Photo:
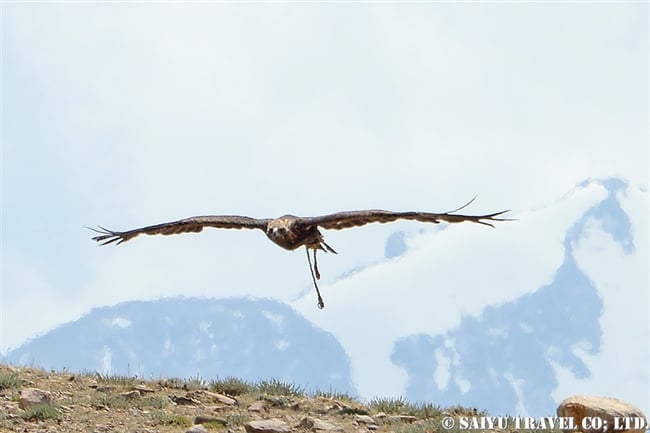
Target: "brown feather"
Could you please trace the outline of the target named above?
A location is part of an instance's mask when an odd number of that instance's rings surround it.
[[[168,235],[186,233],[194,233],[201,232],[204,227],[208,227],[230,229],[257,229],[266,230],[267,223],[271,220],[265,219],[257,219],[244,216],[226,216],[202,216],[192,217],[172,222],[164,223],[140,228],[122,232],[109,230],[99,226],[99,230],[91,228],[90,229],[102,235],[91,238],[103,245],[109,244],[117,241],[116,245],[127,241],[141,234],[155,235],[157,234]]]
[[[443,221],[450,223],[455,223],[468,221],[494,227],[489,221],[507,221],[511,220],[497,217],[507,212],[507,210],[490,214],[476,216],[448,213],[406,212],[396,212],[381,210],[368,210],[366,211],[357,211],[343,212],[311,218],[306,218],[304,223],[310,225],[315,225],[324,229],[337,230],[366,225],[372,223],[386,223],[398,220],[413,220],[421,222],[438,224]]]

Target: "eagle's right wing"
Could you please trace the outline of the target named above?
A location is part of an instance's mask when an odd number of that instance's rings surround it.
[[[310,225],[315,225],[324,229],[338,230],[361,226],[372,223],[387,223],[399,220],[413,220],[421,222],[438,224],[443,221],[450,223],[467,222],[471,222],[493,227],[492,222],[505,221],[512,221],[508,218],[502,218],[501,216],[510,211],[506,210],[482,215],[469,215],[457,214],[456,212],[466,207],[474,201],[474,198],[470,202],[454,210],[441,213],[421,212],[417,211],[401,212],[397,212],[382,210],[369,210],[341,212],[333,214],[309,218],[304,218],[304,223]]]
[[[156,234],[167,235],[195,232],[201,232],[204,227],[208,227],[230,229],[258,229],[265,230],[270,219],[257,219],[245,216],[227,215],[214,215],[212,216],[197,216],[179,220],[121,232],[109,230],[100,226],[96,229],[91,228],[89,229],[101,234],[92,238],[92,239],[104,245],[112,243],[117,241],[117,244],[127,241],[141,234],[156,235]]]

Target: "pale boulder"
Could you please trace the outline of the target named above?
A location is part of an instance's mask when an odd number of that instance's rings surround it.
[[[245,429],[247,433],[283,433],[290,432],[291,430],[290,426],[285,422],[281,420],[277,419],[264,419],[266,420],[252,421],[245,424]]]
[[[562,417],[572,417],[577,430],[586,433],[624,432],[635,433],[644,433],[648,428],[647,417],[635,406],[615,398],[590,396],[572,396],[561,402],[557,409],[557,416]],[[599,427],[597,422],[592,422],[593,417],[603,421]]]
[[[300,422],[298,426],[299,427],[313,431],[343,432],[345,430],[340,426],[317,418],[309,417],[304,417]]]
[[[36,388],[26,388],[21,391],[19,399],[19,407],[22,409],[26,409],[30,407],[43,404],[47,404],[51,403],[52,396],[50,392],[46,391]]]

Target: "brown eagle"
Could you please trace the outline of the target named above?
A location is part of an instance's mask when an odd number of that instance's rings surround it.
[[[154,234],[168,235],[203,231],[204,227],[228,229],[262,229],[270,240],[286,250],[294,250],[301,246],[305,246],[310,270],[320,309],[325,307],[317,283],[320,276],[317,264],[316,252],[320,250],[337,254],[335,250],[325,242],[319,228],[337,230],[374,223],[387,223],[402,219],[438,224],[442,221],[455,223],[467,221],[493,227],[490,221],[509,221],[510,219],[498,218],[508,210],[479,216],[462,215],[456,213],[473,202],[474,198],[466,204],[454,210],[442,213],[414,212],[395,212],[383,210],[368,210],[340,212],[322,216],[310,217],[301,217],[286,215],[273,219],[258,219],[245,216],[223,215],[198,216],[121,232],[109,230],[98,225],[98,229],[89,228],[101,235],[91,238],[104,245],[114,242],[118,245],[141,234],[156,235]],[[309,253],[309,249],[313,250],[313,266]]]

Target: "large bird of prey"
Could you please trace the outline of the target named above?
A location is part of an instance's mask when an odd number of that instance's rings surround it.
[[[317,217],[301,217],[286,215],[273,219],[258,219],[245,216],[229,215],[198,216],[121,232],[109,230],[99,226],[93,230],[101,235],[91,238],[104,245],[116,242],[116,246],[141,234],[154,235],[158,234],[167,235],[202,231],[204,227],[228,229],[262,229],[268,238],[277,245],[287,250],[293,250],[305,245],[310,270],[320,309],[324,308],[324,303],[316,281],[320,279],[316,256],[318,250],[337,254],[337,252],[325,242],[319,228],[327,230],[339,230],[374,223],[387,223],[402,219],[437,224],[443,221],[450,223],[471,222],[493,227],[492,221],[507,221],[511,219],[498,218],[508,210],[479,216],[463,215],[455,213],[473,203],[473,199],[462,207],[443,213],[411,212],[395,212],[383,210],[366,210],[341,212]],[[308,250],[313,250],[313,266]]]

